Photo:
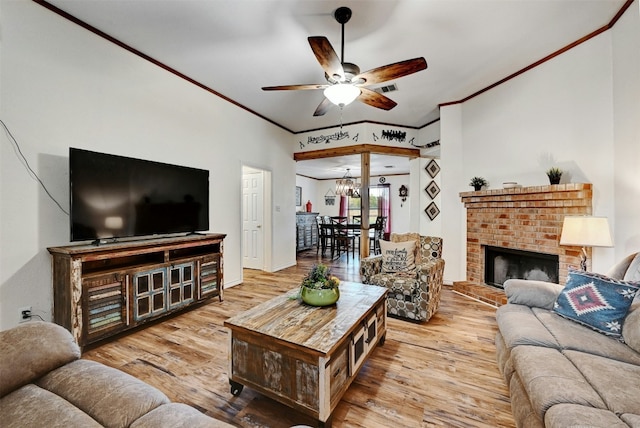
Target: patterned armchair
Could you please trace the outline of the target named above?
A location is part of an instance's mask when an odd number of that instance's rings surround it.
[[[361,260],[361,279],[363,283],[387,287],[389,291],[387,302],[387,311],[389,315],[400,317],[415,321],[428,321],[439,307],[445,261],[441,258],[442,252],[442,238],[412,234],[391,234],[390,241],[395,242],[417,240],[419,244],[416,250],[416,271],[412,273],[386,273],[382,271],[383,255],[376,255]]]

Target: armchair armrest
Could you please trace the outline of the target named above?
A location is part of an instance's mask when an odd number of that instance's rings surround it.
[[[370,284],[370,280],[372,276],[381,273],[382,269],[382,255],[375,255],[362,259],[360,262],[360,267],[361,281],[366,284]]]
[[[442,283],[445,263],[444,259],[440,259],[432,260],[425,263],[422,263],[416,266],[417,278],[419,287],[424,290],[429,290],[429,283],[437,282]]]
[[[508,279],[503,285],[509,303],[524,305],[532,307],[537,307],[547,309],[553,309],[553,306],[558,296],[564,287],[562,285],[543,281],[516,279]]]

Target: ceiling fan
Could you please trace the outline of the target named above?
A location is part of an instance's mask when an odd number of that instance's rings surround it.
[[[335,20],[342,26],[341,51],[341,58],[339,58],[328,39],[322,36],[314,36],[308,37],[309,44],[317,59],[325,72],[326,84],[306,84],[262,87],[264,91],[285,90],[307,90],[324,89],[324,98],[315,111],[314,116],[324,115],[333,104],[343,107],[351,103],[356,99],[368,105],[385,110],[390,110],[398,104],[384,95],[368,88],[368,86],[377,84],[409,75],[427,68],[426,60],[422,57],[406,60],[372,69],[361,73],[359,67],[352,63],[344,62],[344,26],[350,20],[352,13],[351,9],[347,7],[340,7],[334,13]]]

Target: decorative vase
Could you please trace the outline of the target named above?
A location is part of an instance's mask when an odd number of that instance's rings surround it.
[[[337,302],[340,296],[339,290],[337,287],[329,289],[315,289],[301,286],[301,299],[306,303],[312,306],[326,306],[331,305]]]
[[[476,191],[480,191],[482,189],[482,185],[474,185],[474,190]]]
[[[560,183],[561,177],[549,177],[549,180],[551,185],[558,184]]]

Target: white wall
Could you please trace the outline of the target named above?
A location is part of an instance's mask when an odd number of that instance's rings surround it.
[[[544,171],[551,166],[557,166],[564,170],[562,182],[593,182],[593,214],[609,217],[617,242],[616,248],[594,248],[593,271],[605,272],[613,263],[632,251],[640,251],[639,232],[640,187],[637,173],[639,145],[638,130],[640,119],[638,103],[639,40],[638,9],[634,6],[615,27],[615,35],[608,31],[535,68],[530,71],[462,104],[443,107],[441,111],[443,186],[447,188],[442,202],[447,212],[447,223],[444,227],[445,242],[455,241],[454,248],[456,254],[447,253],[447,263],[456,262],[455,258],[465,246],[464,224],[460,222],[466,215],[457,193],[470,190],[467,184],[471,176],[483,176],[490,182],[490,188],[501,188],[503,181],[516,181],[525,186],[548,184]],[[446,280],[465,280],[464,258],[460,258],[461,264],[445,272]]]
[[[320,207],[324,205],[324,200],[321,201],[318,195],[317,186],[318,180],[298,175],[296,175],[296,186],[301,187],[302,193],[302,206],[296,206],[296,211],[300,211],[305,212],[307,202],[311,202],[312,206],[312,212],[319,212]]]
[[[614,191],[615,227],[614,231],[615,255],[617,261],[632,252],[640,250],[640,98],[640,2],[636,1],[622,17],[612,31],[613,41],[613,83],[614,171]]]
[[[210,170],[210,223],[212,231],[228,234],[225,244],[225,285],[242,282],[241,255],[241,187],[242,163],[272,172],[272,203],[282,209],[272,215],[273,237],[272,264],[279,268],[295,264],[295,226],[293,179],[295,173],[290,134],[108,42],[30,1],[1,0],[0,19],[0,117],[11,130],[31,166],[63,208],[68,211],[68,147],[74,147],[201,168]],[[32,305],[34,313],[51,320],[52,292],[50,257],[45,248],[69,244],[69,220],[28,173],[6,133],[1,132],[0,142],[0,330],[18,324],[18,307]]]

